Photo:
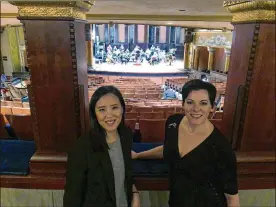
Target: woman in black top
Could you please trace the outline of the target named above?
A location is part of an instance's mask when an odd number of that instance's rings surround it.
[[[92,128],[90,132],[79,139],[73,151],[68,154],[65,191],[63,202],[65,207],[140,207],[139,195],[138,192],[133,184],[132,173],[131,151],[132,147],[132,131],[124,125],[125,104],[122,96],[118,89],[112,86],[104,86],[97,89],[91,98],[89,108]]]
[[[239,207],[239,202],[237,180],[236,157],[232,149],[230,144],[220,132],[208,119],[209,113],[213,110],[216,94],[216,89],[212,84],[198,80],[191,80],[184,85],[182,89],[183,107],[185,111],[185,115],[177,114],[171,116],[167,119],[165,129],[165,138],[164,145],[145,152],[138,153],[132,152],[133,158],[164,158],[169,167],[170,194],[169,201],[169,207]]]

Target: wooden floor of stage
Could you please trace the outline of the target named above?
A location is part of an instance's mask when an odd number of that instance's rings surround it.
[[[139,73],[160,74],[166,74],[179,73],[183,73],[184,67],[184,62],[179,60],[176,60],[171,66],[167,63],[160,63],[156,65],[150,65],[149,63],[145,62],[144,62],[139,65],[137,65],[133,63],[121,64],[117,63],[117,64],[106,63],[98,64],[94,64],[94,68],[93,71],[100,72],[109,72],[130,73]]]

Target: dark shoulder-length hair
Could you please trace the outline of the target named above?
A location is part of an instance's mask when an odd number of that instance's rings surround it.
[[[108,148],[108,146],[106,142],[106,133],[105,131],[99,123],[97,119],[95,109],[96,105],[100,98],[108,94],[112,94],[116,96],[118,98],[123,110],[122,117],[122,119],[118,127],[118,132],[120,136],[122,131],[125,127],[124,123],[125,117],[125,103],[123,97],[121,93],[116,87],[112,86],[101,86],[95,91],[90,100],[89,106],[90,124],[91,125],[90,132],[90,138],[92,139],[93,147],[96,151],[102,150]]]
[[[206,90],[208,93],[210,102],[213,107],[215,103],[215,100],[217,91],[214,85],[208,82],[205,82],[199,79],[194,79],[185,83],[182,89],[182,93],[183,105],[185,101],[185,100],[192,91],[202,90]]]

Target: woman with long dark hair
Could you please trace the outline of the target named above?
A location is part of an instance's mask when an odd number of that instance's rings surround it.
[[[169,167],[170,194],[169,201],[169,207],[239,207],[239,201],[237,180],[236,156],[230,144],[218,129],[208,120],[209,114],[213,111],[216,95],[216,87],[210,83],[196,79],[188,82],[182,87],[183,107],[185,114],[176,114],[169,117],[166,122],[165,129],[165,138],[164,145],[150,150],[139,153],[133,152],[133,159],[141,158],[145,159],[156,158],[164,158]]]
[[[118,89],[112,86],[102,86],[95,91],[90,101],[89,110],[91,121],[91,130],[88,134],[81,137],[78,141],[73,151],[68,154],[66,180],[64,199],[64,207],[140,207],[139,194],[133,183],[132,174],[132,161],[131,157],[132,141],[132,131],[124,125],[125,109],[125,103],[123,98]]]

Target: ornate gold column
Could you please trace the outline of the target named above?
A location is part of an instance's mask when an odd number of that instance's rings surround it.
[[[19,19],[23,25],[28,65],[30,69],[31,83],[28,87],[34,138],[37,150],[30,161],[30,174],[64,175],[67,152],[71,149],[78,137],[84,133],[89,128],[88,102],[87,69],[85,31],[86,16],[85,12],[89,11],[93,4],[87,1],[41,1],[27,2],[17,1],[13,3],[18,6]]]
[[[226,48],[224,49],[225,55],[225,65],[224,72],[227,73],[229,69],[230,59],[231,48]]]
[[[195,45],[193,47],[194,51],[194,55],[193,66],[194,69],[198,70],[199,56],[199,47]]]
[[[211,47],[207,47],[209,53],[208,62],[208,69],[209,71],[213,69],[214,60],[215,48]]]
[[[86,51],[87,63],[88,67],[92,67],[93,69],[93,47],[92,30],[92,24],[88,23],[85,26],[86,43]]]
[[[193,48],[193,44],[191,42],[189,45],[189,68],[192,69],[193,67],[194,52]]]
[[[184,43],[184,69],[190,68],[189,67],[189,43]]]

